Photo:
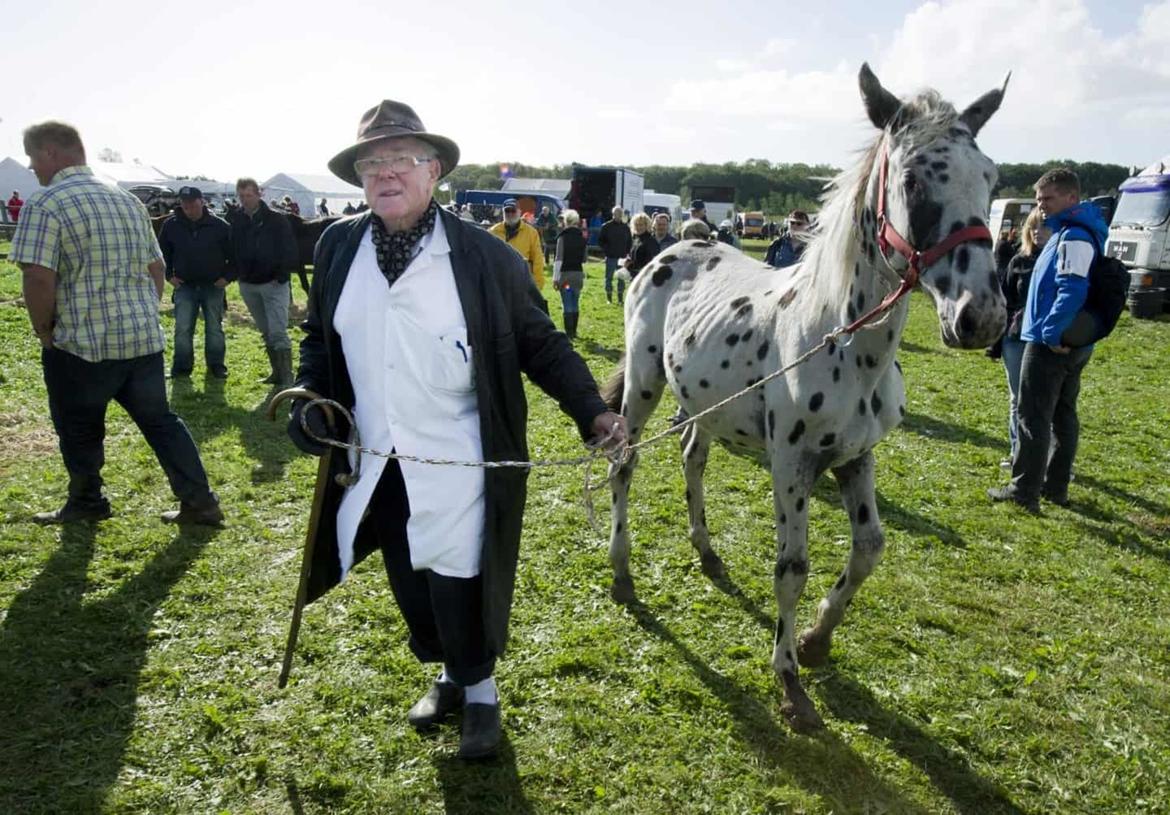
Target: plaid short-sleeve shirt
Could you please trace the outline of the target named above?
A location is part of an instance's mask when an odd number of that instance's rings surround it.
[[[130,193],[97,179],[86,165],[64,168],[53,177],[48,187],[28,196],[14,236],[9,258],[13,262],[40,265],[57,272],[53,345],[91,362],[113,359],[127,359],[163,351],[166,343],[159,320],[159,296],[147,268],[153,261],[163,259],[144,205]]]

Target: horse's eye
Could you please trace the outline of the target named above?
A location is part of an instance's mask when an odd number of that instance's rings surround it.
[[[905,177],[904,182],[904,189],[909,193],[914,191],[917,187],[918,181],[915,175],[909,172]]]

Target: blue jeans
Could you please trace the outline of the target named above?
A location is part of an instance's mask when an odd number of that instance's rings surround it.
[[[1009,338],[1005,336],[1002,342],[1002,359],[1006,372],[1009,391],[1009,437],[1011,456],[1014,458],[1018,445],[1018,400],[1021,365],[1026,344],[1023,340]]]
[[[42,363],[52,420],[59,439],[59,445],[70,480],[68,504],[80,508],[97,508],[107,506],[101,473],[104,462],[105,415],[109,401],[117,401],[136,424],[155,454],[167,477],[173,493],[183,502],[200,508],[218,500],[212,492],[195,443],[184,423],[169,407],[165,385],[163,352],[129,359],[91,362],[57,348],[42,349]]]
[[[562,301],[562,310],[566,313],[579,313],[580,289],[576,288],[568,288],[563,286],[558,288]]]
[[[605,274],[604,283],[607,299],[610,299],[612,292],[614,275],[618,267],[620,258],[615,258],[605,257]],[[621,280],[618,285],[621,286]]]
[[[226,372],[225,360],[226,344],[222,324],[225,305],[225,290],[210,284],[193,284],[187,283],[173,289],[172,300],[174,304],[175,332],[172,373],[183,374],[192,372],[194,361],[193,341],[196,322],[201,309],[204,317],[204,354],[208,369],[217,372]]]

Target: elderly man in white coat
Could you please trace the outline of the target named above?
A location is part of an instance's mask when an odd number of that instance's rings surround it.
[[[555,399],[576,424],[582,439],[621,445],[625,438],[624,419],[608,411],[585,364],[549,319],[524,261],[504,243],[438,207],[431,196],[435,183],[455,167],[460,152],[452,140],[427,132],[410,106],[386,100],[363,116],[356,142],[329,162],[332,172],[363,189],[371,211],[331,225],[318,244],[297,384],[351,407],[364,446],[424,457],[473,461],[526,459],[526,410],[522,372]],[[309,582],[310,602],[344,578],[353,565],[380,549],[394,594],[410,633],[409,645],[420,661],[442,663],[440,675],[407,716],[419,730],[431,728],[462,707],[463,719],[459,755],[468,759],[494,754],[501,736],[499,701],[492,673],[506,641],[525,497],[527,470],[434,466],[362,454],[358,481],[343,490],[331,477],[321,512]],[[302,414],[317,437],[329,434],[320,412],[295,402],[288,430],[296,445],[315,454],[325,449],[302,431]],[[335,471],[351,471],[356,459],[333,456]]]

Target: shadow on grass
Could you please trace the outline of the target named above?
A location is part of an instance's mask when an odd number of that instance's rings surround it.
[[[240,444],[245,454],[257,463],[252,472],[252,483],[270,483],[284,480],[289,462],[300,454],[286,436],[285,423],[279,414],[275,422],[268,421],[266,414],[267,404],[276,391],[271,389],[256,407],[250,408],[233,405],[226,400],[225,381],[206,376],[203,391],[196,390],[190,379],[173,380],[171,392],[172,409],[184,418],[197,444],[201,446],[205,440],[220,435],[226,426],[238,426]]]
[[[62,526],[60,544],[34,582],[13,601],[0,632],[0,812],[53,813],[101,811],[108,788],[116,781],[135,719],[139,680],[156,611],[217,529],[184,529],[146,563],[142,570],[99,598],[86,602],[87,572],[94,550],[96,526],[84,523]]]
[[[613,363],[617,363],[621,358],[623,352],[619,349],[610,348],[601,344],[594,340],[590,340],[586,349],[587,353],[594,356],[599,356]]]
[[[827,730],[814,737],[799,736],[778,725],[773,718],[771,703],[760,700],[727,677],[712,668],[684,644],[642,603],[635,601],[626,607],[638,625],[650,634],[671,646],[680,658],[724,705],[733,717],[737,734],[755,753],[764,764],[789,776],[795,784],[824,800],[826,808],[838,812],[870,813],[875,812],[924,813],[928,810],[903,795],[873,773],[864,760],[836,735]]]
[[[434,759],[444,797],[444,812],[448,815],[479,815],[483,813],[499,813],[503,815],[530,815],[533,811],[522,790],[513,746],[505,733],[497,755],[492,759],[480,761],[462,760],[453,755],[441,755]]]
[[[1117,500],[1135,505],[1154,515],[1165,517],[1170,516],[1170,506],[1151,500],[1147,497],[1135,494],[1115,485],[1077,471],[1076,478],[1076,483],[1105,494]],[[1072,510],[1076,511],[1079,507],[1074,505]]]
[[[900,344],[898,350],[910,353],[933,354],[938,354],[942,352],[938,349],[928,347],[904,340]]]
[[[967,815],[1019,814],[1023,812],[998,785],[979,775],[961,755],[940,745],[916,723],[905,717],[884,708],[868,689],[851,678],[829,666],[817,671],[819,694],[834,717],[864,725],[870,735],[883,741],[928,776],[935,787],[950,800],[956,812]]]
[[[919,413],[906,412],[901,426],[904,430],[933,439],[937,439],[954,443],[965,443],[1007,452],[1008,442],[1006,438],[991,435],[966,427],[942,421]]]
[[[963,537],[951,527],[941,523],[935,518],[925,516],[912,511],[892,502],[879,492],[875,493],[879,514],[883,524],[895,527],[915,537],[928,537],[935,538],[946,545],[965,549],[967,544]]]

